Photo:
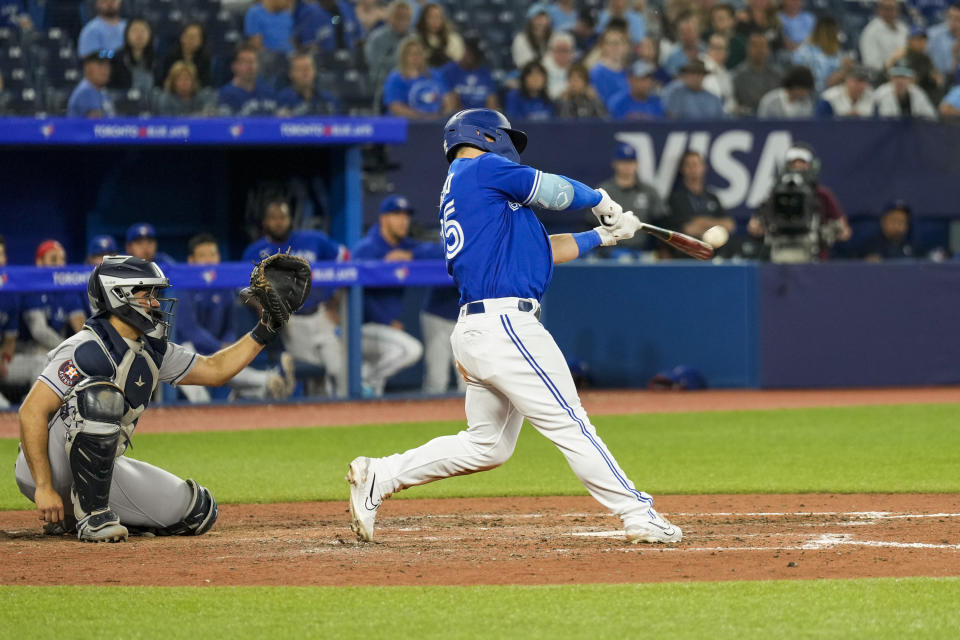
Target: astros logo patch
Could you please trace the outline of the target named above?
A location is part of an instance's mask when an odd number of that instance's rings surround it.
[[[58,368],[58,375],[61,382],[68,386],[73,386],[80,380],[80,373],[72,361],[73,360],[67,360]]]

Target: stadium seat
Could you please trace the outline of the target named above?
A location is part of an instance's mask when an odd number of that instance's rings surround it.
[[[20,68],[27,65],[26,55],[24,49],[18,45],[12,45],[8,46],[0,46],[0,69]]]
[[[33,88],[26,88],[19,91],[7,91],[8,99],[5,107],[6,113],[10,115],[29,116],[44,112],[44,105],[40,92]]]
[[[2,71],[4,87],[9,90],[18,92],[24,89],[34,88],[33,80],[26,68],[7,68]]]
[[[122,116],[130,116],[141,117],[150,115],[150,96],[137,89],[128,89],[130,90],[111,91],[110,93],[117,115]]]
[[[5,28],[0,28],[0,48],[3,48],[19,44],[19,35],[16,30],[4,27]]]
[[[69,98],[72,89],[50,87],[48,86],[45,93],[44,105],[47,112],[52,115],[61,116],[65,115]]]
[[[344,109],[351,115],[372,115],[374,111],[374,93],[369,87],[364,74],[357,70],[351,69],[343,72],[338,79],[334,92],[341,102]]]
[[[44,78],[46,86],[50,88],[72,90],[82,80],[82,75],[79,69],[75,68],[67,68],[62,70],[48,71]]]

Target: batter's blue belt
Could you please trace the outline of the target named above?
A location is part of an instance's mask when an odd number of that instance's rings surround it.
[[[524,312],[529,312],[533,311],[536,318],[539,320],[541,313],[541,309],[538,305],[537,308],[531,301],[522,299],[517,301],[517,310]],[[483,301],[474,301],[476,302],[467,303],[464,308],[464,314],[466,315],[481,314],[487,312]]]

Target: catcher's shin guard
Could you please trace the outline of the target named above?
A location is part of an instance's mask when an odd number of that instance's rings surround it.
[[[202,535],[211,529],[218,517],[218,505],[211,492],[191,479],[185,480],[192,492],[191,500],[181,521],[162,528],[152,528],[144,531],[159,536],[182,535]]]
[[[127,538],[127,530],[121,525],[117,516],[109,507],[109,494],[113,473],[116,450],[120,437],[119,426],[117,432],[111,435],[102,435],[79,433],[68,443],[69,451],[68,455],[74,482],[71,494],[77,525],[78,538],[83,541],[99,542],[104,540],[117,541]]]
[[[77,522],[78,539],[92,542],[126,540],[127,532],[117,516],[109,507],[109,496],[115,460],[121,436],[120,422],[124,409],[124,398],[121,390],[108,379],[90,378],[80,382],[67,399],[67,408],[70,415],[70,426],[65,446],[73,478],[71,497]]]

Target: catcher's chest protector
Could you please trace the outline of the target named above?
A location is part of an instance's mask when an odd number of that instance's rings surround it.
[[[101,376],[109,378],[123,391],[125,399],[125,411],[121,421],[122,427],[131,427],[146,409],[159,381],[159,370],[165,345],[160,341],[148,338],[139,342],[135,348],[131,348],[106,320],[94,319],[86,323],[94,338],[78,346],[75,351],[75,364],[84,376]]]

